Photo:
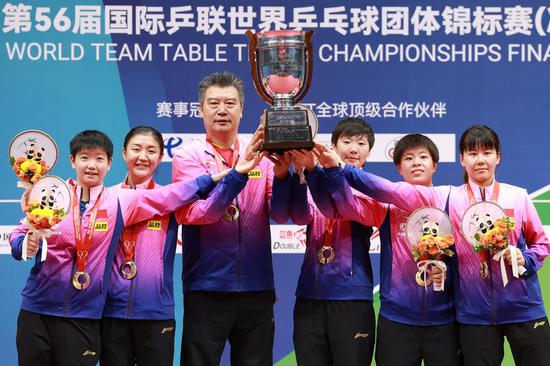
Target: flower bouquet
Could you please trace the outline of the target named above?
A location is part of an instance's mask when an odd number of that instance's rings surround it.
[[[9,159],[15,173],[19,179],[18,186],[28,189],[51,170],[56,163],[58,151],[57,146],[51,137],[42,131],[33,130],[29,130],[20,133],[12,140],[9,150]]]
[[[509,282],[504,260],[504,254],[509,251],[510,255],[513,276],[517,278],[527,270],[522,266],[518,265],[516,251],[520,250],[510,244],[510,236],[516,226],[513,218],[507,216],[502,208],[498,205],[492,202],[485,201],[476,203],[469,207],[464,213],[461,225],[461,229],[464,237],[472,246],[473,250],[480,254],[480,274],[483,279],[488,278],[488,257],[492,255],[494,261],[500,261],[501,273],[504,287]]]
[[[54,176],[48,176],[41,179],[33,185],[28,195],[29,199],[25,204],[24,211],[26,216],[23,222],[29,229],[23,241],[22,250],[24,260],[26,260],[28,234],[31,232],[44,239],[42,241],[41,261],[45,260],[47,253],[47,243],[46,238],[52,235],[53,229],[59,223],[66,218],[70,208],[71,200],[71,193],[68,186],[61,178]]]
[[[434,282],[428,276],[427,272],[430,266],[437,266],[443,273],[443,280],[441,284],[434,283],[434,291],[443,291],[447,267],[444,260],[455,255],[451,248],[455,241],[450,221],[446,213],[436,208],[430,207],[423,207],[413,212],[409,217],[407,221],[407,236],[410,243],[412,243],[411,252],[414,259],[417,263],[418,272],[416,274],[416,280],[417,284],[426,288]]]

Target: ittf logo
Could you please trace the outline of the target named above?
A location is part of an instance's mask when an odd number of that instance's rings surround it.
[[[155,231],[161,230],[161,221],[156,220],[152,220],[148,222],[147,227],[148,230],[157,230]]]

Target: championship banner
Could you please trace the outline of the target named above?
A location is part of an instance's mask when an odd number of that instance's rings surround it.
[[[312,30],[313,65],[310,88],[301,103],[313,110],[320,124],[316,141],[330,145],[330,135],[337,122],[347,117],[365,118],[375,130],[376,140],[365,169],[395,181],[402,180],[392,162],[394,144],[406,133],[422,133],[433,139],[441,154],[433,185],[463,184],[458,145],[461,133],[473,124],[486,124],[498,133],[502,146],[502,159],[496,173],[499,181],[525,187],[532,195],[544,223],[549,222],[548,193],[550,165],[546,146],[549,134],[550,98],[550,1],[522,0],[481,1],[429,0],[418,5],[405,1],[225,1],[127,1],[55,0],[47,1],[4,1],[0,6],[0,120],[2,124],[2,145],[7,151],[12,137],[24,130],[42,130],[51,136],[59,147],[59,157],[52,174],[65,179],[75,175],[69,161],[69,140],[84,128],[106,131],[115,145],[114,161],[105,183],[108,187],[121,181],[127,172],[121,154],[123,139],[130,127],[149,124],[163,133],[166,151],[154,179],[162,185],[170,182],[173,151],[204,132],[196,88],[202,77],[217,71],[231,71],[242,78],[245,86],[244,109],[239,131],[248,136],[257,128],[262,112],[270,106],[257,94],[249,67],[247,31],[264,32],[274,30]],[[0,222],[3,237],[0,247],[0,289],[4,294],[0,335],[4,364],[16,364],[15,332],[21,292],[33,261],[18,263],[11,258],[7,235],[22,218],[19,202],[23,190],[16,187],[14,174],[7,158],[1,167]],[[305,244],[306,229],[289,224],[272,226],[271,237],[277,295],[274,361],[279,365],[294,365],[292,337],[292,307]],[[182,321],[181,259],[178,255],[174,268],[177,330],[175,360],[179,360]],[[371,253],[376,286],[379,280],[379,239],[373,238]],[[550,286],[544,281],[545,267],[540,275],[543,288]],[[221,364],[230,364],[227,353]]]

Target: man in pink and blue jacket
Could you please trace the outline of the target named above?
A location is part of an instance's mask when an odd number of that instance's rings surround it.
[[[273,164],[267,159],[262,159],[254,169],[243,171],[235,168],[237,162],[259,146],[256,133],[247,149],[245,141],[237,135],[238,127],[242,115],[243,97],[242,81],[236,75],[226,72],[213,74],[203,79],[199,85],[199,98],[206,134],[193,141],[175,154],[173,161],[173,181],[187,180],[205,174],[231,169],[229,173],[207,197],[183,208],[183,270],[184,316],[181,362],[186,365],[218,365],[226,340],[231,343],[231,361],[233,365],[272,365],[272,348],[274,332],[273,307],[275,299],[269,221],[273,170]]]

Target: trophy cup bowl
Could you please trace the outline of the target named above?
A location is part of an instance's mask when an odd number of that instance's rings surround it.
[[[306,107],[297,105],[305,96],[311,83],[313,62],[313,56],[311,38],[314,31],[280,30],[255,33],[250,30],[246,33],[249,38],[249,55],[252,77],[255,87],[260,97],[271,106],[266,110],[265,121],[265,136],[262,149],[271,152],[282,152],[293,149],[312,149],[314,145],[313,138],[317,131],[318,122],[314,113]]]

